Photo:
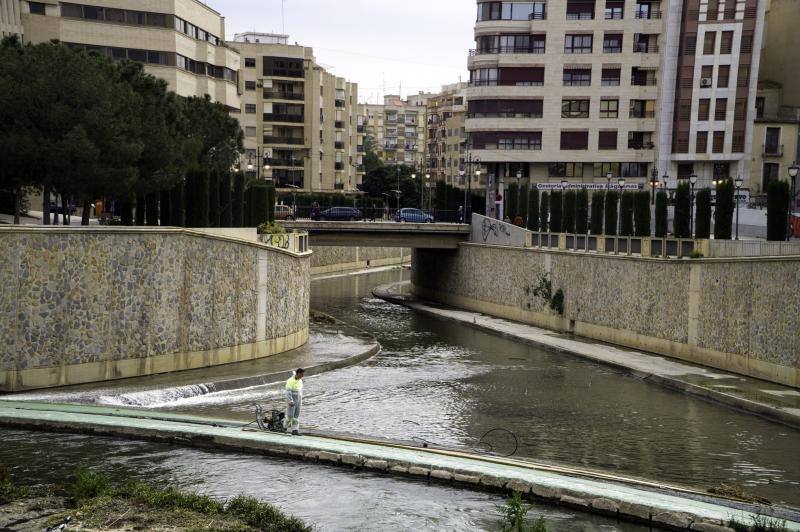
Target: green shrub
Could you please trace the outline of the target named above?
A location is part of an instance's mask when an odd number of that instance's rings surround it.
[[[519,188],[516,183],[510,183],[507,190],[505,191],[505,195],[506,199],[505,203],[507,211],[504,216],[508,216],[512,221],[517,214],[519,214],[517,201],[518,199],[518,192]]]
[[[785,241],[787,237],[788,227],[788,217],[791,204],[791,192],[789,183],[786,181],[776,181],[769,182],[767,193],[767,239],[771,241]]]
[[[14,483],[9,474],[4,468],[0,468],[0,505],[6,504],[15,500],[26,498],[31,496],[33,492],[31,488],[23,486],[19,486]]]
[[[276,193],[276,189],[273,183],[269,183],[267,187],[267,220],[270,222],[274,222],[275,218]]]
[[[519,202],[518,213],[524,221],[527,217],[527,214],[529,205],[528,201],[529,193],[529,187],[526,183],[520,187],[520,198]]]
[[[678,184],[675,194],[675,211],[673,223],[673,232],[676,238],[690,238],[691,197],[690,183],[685,180]]]
[[[604,214],[605,192],[600,190],[592,192],[591,203],[591,219],[590,226],[591,234],[595,235],[599,235],[603,234],[603,220]]]
[[[75,479],[72,484],[69,491],[71,496],[76,502],[80,503],[87,500],[112,494],[113,489],[108,477],[89,471],[80,466],[76,471]]]
[[[668,228],[668,193],[662,190],[656,193],[655,218],[655,236],[659,238],[664,238],[667,236]]]
[[[282,226],[273,221],[271,222],[263,223],[258,226],[258,234],[283,234],[287,233],[286,229]]]
[[[528,205],[527,228],[532,231],[538,231],[540,227],[539,194],[538,188],[531,186],[528,197]]]
[[[118,200],[118,204],[121,220],[122,225],[128,226],[132,226],[134,224],[133,215],[133,202],[129,199],[126,198],[119,201]]]
[[[232,202],[232,227],[244,227],[245,225],[244,207],[245,199],[245,178],[243,172],[236,172],[234,176],[234,188]]]
[[[144,194],[137,194],[135,200],[136,200],[135,209],[135,226],[144,226],[145,224],[146,203]]]
[[[620,204],[620,236],[633,236],[633,221],[634,199],[634,193],[625,190],[622,194]]]
[[[175,227],[183,227],[186,225],[185,214],[185,186],[183,182],[179,182],[170,192],[170,220],[169,224]]]
[[[573,190],[568,190],[564,192],[564,201],[563,216],[562,231],[568,233],[575,233],[576,211],[576,192]]]
[[[263,182],[254,182],[247,190],[247,199],[246,201],[248,213],[246,223],[247,227],[257,227],[262,224],[269,222],[269,214],[268,210],[269,198],[268,186]]]
[[[732,179],[727,179],[717,186],[716,208],[714,212],[714,235],[716,239],[731,239],[733,230],[733,219],[735,207],[735,187]]]
[[[712,207],[712,197],[710,189],[701,189],[696,194],[695,221],[695,238],[702,239],[706,239],[710,238]]]
[[[617,191],[613,190],[608,190],[605,195],[605,206],[604,210],[605,218],[604,223],[606,235],[613,236],[617,234],[618,210],[618,200],[619,196]]]
[[[522,495],[518,492],[514,492],[511,498],[506,501],[505,505],[497,507],[501,521],[500,525],[503,532],[547,532],[546,522],[541,515],[531,526],[527,522],[527,515],[533,507],[523,502]]]
[[[550,231],[556,233],[563,232],[563,193],[559,190],[550,192]]]
[[[239,496],[229,500],[225,508],[225,514],[237,517],[252,526],[260,530],[282,532],[304,532],[312,530],[296,517],[286,516],[274,506],[261,502],[251,497]]]
[[[539,209],[540,231],[543,232],[548,232],[550,229],[549,215],[550,195],[548,192],[544,192],[541,194],[540,211]]]
[[[575,233],[580,234],[586,234],[588,231],[588,208],[589,210],[588,201],[588,191],[585,189],[581,189],[577,191],[575,201]]]
[[[636,236],[647,237],[651,236],[651,196],[648,191],[642,190],[635,193],[634,206],[634,228]]]

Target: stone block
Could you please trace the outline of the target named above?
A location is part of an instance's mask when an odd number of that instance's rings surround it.
[[[590,500],[591,508],[605,512],[613,513],[617,513],[619,506],[617,502],[609,499],[603,498],[599,498],[595,499]]]
[[[365,461],[364,466],[369,469],[384,471],[388,469],[388,462],[385,460],[375,460],[369,459]]]
[[[450,471],[442,470],[431,470],[430,477],[441,480],[452,480],[453,475]]]
[[[551,500],[558,500],[561,496],[561,492],[559,489],[541,485],[535,484],[531,486],[531,493],[535,496],[539,498]]]
[[[654,513],[652,516],[652,522],[658,524],[666,525],[674,528],[683,529],[688,529],[694,520],[692,515],[681,512],[667,512]]]
[[[718,524],[713,522],[705,521],[697,522],[691,524],[690,530],[696,530],[702,532],[732,532],[732,529],[726,526]]]
[[[462,483],[473,484],[479,484],[480,478],[476,476],[457,473],[454,473],[453,477],[454,481]]]
[[[480,484],[489,487],[501,489],[506,488],[507,480],[503,478],[485,475],[480,477]]]
[[[642,520],[649,521],[653,512],[652,508],[648,506],[636,503],[624,502],[625,501],[619,503],[618,509],[620,514],[636,518]]]
[[[360,455],[346,454],[342,454],[341,457],[341,463],[348,465],[360,466],[364,465],[364,459]]]
[[[317,454],[317,458],[322,461],[335,463],[339,463],[341,455],[334,453],[323,451],[319,451]]]
[[[430,471],[429,469],[417,466],[412,466],[408,468],[409,475],[410,474],[416,476],[423,476],[427,477],[429,475]]]
[[[590,506],[590,502],[585,499],[568,495],[562,495],[560,499],[560,503],[572,507],[577,507],[586,508]]]
[[[389,468],[389,471],[400,474],[408,474],[409,471],[407,467],[400,465],[394,465]]]
[[[506,489],[511,491],[518,492],[523,494],[527,494],[531,491],[531,486],[528,482],[517,480],[512,480],[506,483]]]

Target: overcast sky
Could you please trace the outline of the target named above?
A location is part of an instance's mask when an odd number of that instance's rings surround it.
[[[474,47],[473,30],[476,9],[474,0],[285,0],[285,33],[289,35],[289,42],[312,47],[318,63],[334,73],[359,84],[359,100],[364,101],[382,101],[383,86],[387,93],[397,93],[402,83],[402,95],[422,91],[438,91],[441,85],[469,79],[466,66],[468,49]],[[226,37],[231,40],[234,34],[249,31],[282,33],[281,0],[205,0],[226,18]]]

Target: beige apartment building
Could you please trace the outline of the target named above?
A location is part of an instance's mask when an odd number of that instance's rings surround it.
[[[316,63],[312,48],[288,44],[288,36],[250,32],[236,35],[230,45],[238,50],[242,58],[243,95],[241,112],[235,114],[244,130],[246,153],[241,165],[254,177],[273,179],[279,188],[313,191],[355,191],[362,178],[357,128],[358,120],[357,85],[326,71]]]
[[[465,124],[466,116],[466,95],[467,83],[457,83],[444,86],[439,94],[431,97],[427,100],[427,160],[426,171],[430,174],[433,181],[443,181],[454,186],[462,186],[465,182],[463,172],[465,168],[466,140]]]
[[[240,105],[238,78],[239,54],[225,44],[224,17],[198,0],[169,0],[156,2],[145,0],[84,0],[79,3],[60,2],[55,0],[31,1],[2,0],[3,32],[9,13],[18,13],[23,41],[35,43],[57,39],[72,47],[83,48],[105,54],[115,59],[127,59],[144,63],[146,71],[167,81],[170,89],[183,96],[202,96],[207,94],[231,109],[238,109]]]
[[[364,128],[364,135],[372,137],[377,155],[384,163],[389,165],[402,164],[419,167],[425,166],[426,131],[426,103],[434,95],[426,93],[420,93],[403,100],[399,95],[385,95],[383,104],[364,104],[360,106]]]
[[[518,174],[534,183],[561,183],[600,186],[623,176],[627,185],[645,186],[652,175],[667,175],[669,187],[695,173],[701,186],[709,186],[714,177],[749,177],[758,58],[763,20],[763,0],[572,0],[479,2],[475,32],[476,44],[469,57],[470,80],[466,126],[470,153],[480,158],[489,178],[501,183]]]

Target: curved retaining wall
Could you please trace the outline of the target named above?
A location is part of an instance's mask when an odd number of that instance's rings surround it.
[[[14,391],[132,377],[229,363],[272,355],[301,346],[308,341],[310,274],[310,253],[295,254],[237,238],[211,235],[185,229],[155,228],[88,228],[0,227],[0,391]]]
[[[462,244],[457,252],[414,249],[412,263],[412,291],[420,297],[483,313],[673,357],[800,388],[800,294],[795,288],[800,280],[800,257],[674,260],[587,254],[473,244]],[[545,272],[551,275],[553,292],[560,288],[564,291],[564,316],[557,315],[533,292]]]

